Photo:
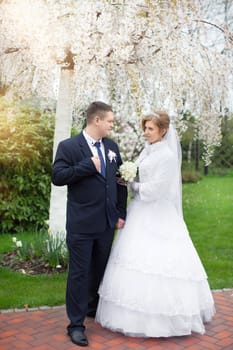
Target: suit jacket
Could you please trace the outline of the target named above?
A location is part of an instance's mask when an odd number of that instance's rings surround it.
[[[68,185],[66,232],[92,233],[101,232],[105,230],[107,223],[112,227],[114,227],[119,217],[125,220],[126,214],[127,187],[117,183],[116,176],[118,169],[122,162],[118,147],[116,143],[110,139],[106,138],[102,139],[105,148],[106,170],[106,177],[104,178],[96,169],[91,159],[93,155],[82,133],[74,137],[65,140],[59,143],[52,170],[52,181],[54,185],[61,186]],[[115,159],[109,159],[108,154],[109,150],[113,151],[116,155]]]

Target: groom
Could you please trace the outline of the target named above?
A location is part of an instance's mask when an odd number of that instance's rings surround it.
[[[80,346],[88,346],[88,341],[84,332],[85,328],[84,323],[85,316],[95,317],[98,300],[97,291],[105,270],[113,239],[114,229],[123,227],[126,213],[127,188],[116,182],[116,174],[122,162],[117,144],[107,137],[113,127],[114,117],[111,106],[99,101],[91,103],[86,112],[86,128],[78,135],[63,141],[59,143],[52,171],[52,181],[54,185],[60,186],[67,185],[68,187],[66,228],[67,232],[66,240],[69,253],[69,265],[66,295],[66,302],[67,314],[70,321],[67,330],[72,342]]]

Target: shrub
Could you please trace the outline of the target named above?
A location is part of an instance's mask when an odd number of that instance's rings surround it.
[[[182,182],[185,183],[194,183],[199,181],[203,178],[202,177],[197,171],[191,170],[183,170],[182,173]]]
[[[52,156],[54,122],[54,118],[52,114],[47,114],[40,111],[23,106],[17,103],[10,105],[2,98],[0,100],[0,169],[1,173],[0,184],[0,232],[17,232],[31,229],[36,230],[44,226],[44,222],[48,217],[50,190],[50,179]]]

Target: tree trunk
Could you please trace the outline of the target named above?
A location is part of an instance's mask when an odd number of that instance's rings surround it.
[[[191,140],[188,145],[187,160],[188,163],[190,164],[192,160],[192,140]]]
[[[204,168],[204,175],[208,175],[208,166],[205,165]]]
[[[69,137],[70,137],[71,131],[72,122],[73,96],[74,70],[62,68],[60,78],[60,84],[56,111],[55,128],[53,150],[53,159],[54,159],[56,152],[58,144],[60,141]],[[66,206],[67,188],[66,186],[58,187],[52,184],[51,187],[50,205],[49,220],[49,227],[52,234],[58,234],[64,237],[66,232],[65,228],[66,216]]]
[[[199,142],[198,137],[195,141],[195,170],[198,171],[199,169]]]

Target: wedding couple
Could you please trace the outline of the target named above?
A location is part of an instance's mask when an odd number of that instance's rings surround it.
[[[99,101],[91,104],[86,111],[86,127],[81,134],[63,141],[58,146],[52,172],[52,182],[59,186],[68,185],[67,214],[67,243],[69,254],[69,266],[66,295],[67,314],[70,321],[67,330],[72,342],[80,346],[88,346],[88,340],[85,334],[84,320],[86,316],[94,317],[102,326],[131,336],[146,337],[163,337],[188,335],[192,332],[204,333],[204,323],[210,321],[215,311],[213,298],[208,284],[206,274],[190,238],[182,215],[181,190],[181,160],[180,145],[174,128],[165,112],[156,112],[145,117],[141,123],[147,144],[137,159],[138,177],[130,184],[134,197],[129,206],[126,220],[127,187],[115,177],[122,162],[117,144],[107,137],[113,127],[114,117],[111,106]],[[112,248],[115,227],[119,231]]]

